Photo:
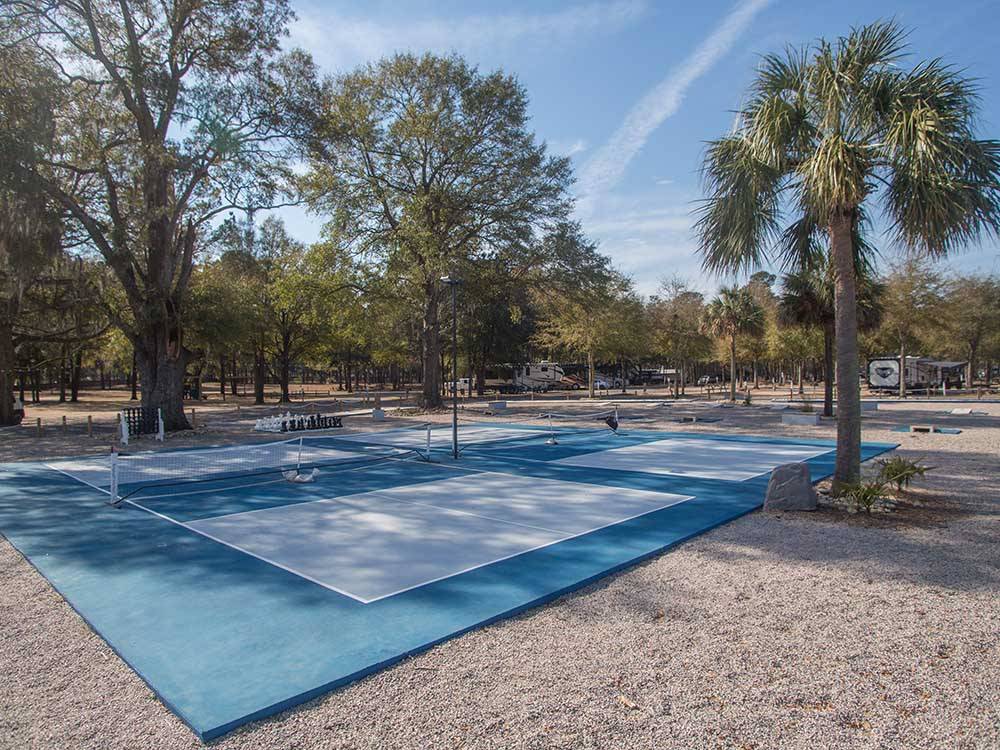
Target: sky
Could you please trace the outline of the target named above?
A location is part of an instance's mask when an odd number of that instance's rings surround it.
[[[701,271],[691,211],[702,196],[700,170],[706,142],[727,132],[761,55],[848,33],[850,28],[881,19],[894,19],[908,30],[913,60],[941,57],[979,81],[981,98],[981,137],[1000,138],[1000,55],[996,54],[996,33],[1000,26],[1000,3],[996,0],[842,0],[836,4],[796,0],[700,0],[696,3],[649,0],[511,0],[501,3],[471,0],[403,1],[292,0],[298,16],[287,44],[307,49],[326,73],[344,72],[397,51],[458,53],[485,71],[502,70],[517,77],[530,96],[531,128],[552,152],[571,157],[575,173],[576,216],[586,232],[644,294],[655,294],[663,279],[678,276],[705,293],[736,279],[715,277]],[[1000,272],[1000,243],[989,240],[941,262],[941,270],[959,272]],[[317,239],[324,219],[298,207],[281,210],[291,233],[307,243]],[[876,238],[885,265],[901,252],[885,238]]]

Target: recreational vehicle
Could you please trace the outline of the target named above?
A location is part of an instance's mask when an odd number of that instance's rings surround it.
[[[562,367],[557,363],[542,361],[534,363],[495,366],[488,369],[484,383],[484,388],[502,393],[512,393],[534,391],[545,391],[561,388],[581,388],[579,379],[566,376]],[[501,377],[493,377],[498,374],[505,375]]]
[[[939,361],[924,357],[906,357],[905,368],[905,386],[907,390],[922,390],[931,387],[944,387],[954,388],[964,386],[965,362]],[[886,356],[868,360],[868,386],[872,390],[899,391],[900,361],[899,357]]]

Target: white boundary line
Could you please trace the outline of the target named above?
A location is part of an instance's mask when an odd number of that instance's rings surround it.
[[[73,474],[71,474],[63,470],[52,464],[44,463],[42,465],[67,477],[101,492],[108,495],[112,494],[109,490],[93,484]],[[110,478],[111,471],[110,466],[107,470]]]
[[[776,464],[771,468],[742,479],[730,479],[694,474],[650,471],[589,464],[564,462],[566,459],[557,459],[547,460],[524,458],[517,458],[513,460],[537,463],[542,463],[565,467],[586,468],[613,471],[645,474],[651,476],[673,477],[735,483],[743,483],[766,475],[782,464]],[[647,446],[659,442],[665,442],[678,439],[699,440],[706,442],[720,442],[707,439],[685,437],[687,438],[666,438],[662,441],[654,441],[646,443],[638,443],[633,446],[623,446],[585,453],[567,458],[575,459],[613,451],[619,451],[638,446]],[[812,459],[835,451],[835,448],[827,448],[795,462],[802,463]],[[805,447],[820,447],[803,444],[795,444]]]
[[[322,587],[366,604],[368,602],[346,591],[333,586],[276,561],[254,553],[246,549],[198,529],[186,523],[172,518],[144,506],[130,499],[122,501],[131,505],[154,516],[237,551],[307,580]]]
[[[504,556],[432,579],[397,590],[369,600],[362,600],[366,604],[374,602],[434,583],[454,577],[506,560],[580,537],[616,525],[692,500],[696,496],[675,496],[679,498],[673,502],[593,528]],[[657,494],[668,494],[666,493],[653,493]]]

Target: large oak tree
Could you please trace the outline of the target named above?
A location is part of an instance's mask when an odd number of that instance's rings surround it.
[[[301,53],[281,58],[279,44],[292,14],[285,0],[233,0],[138,2],[123,0],[7,0],[0,11],[0,25],[19,30],[18,44],[27,45],[58,81],[60,101],[55,111],[55,147],[46,158],[14,162],[14,170],[57,204],[112,271],[122,291],[122,304],[111,312],[136,351],[144,406],[161,408],[167,429],[187,428],[182,402],[183,376],[191,354],[184,342],[184,308],[199,242],[206,227],[219,212],[273,205],[279,198],[294,119],[288,114],[304,111],[297,103],[286,101],[312,73],[311,62]]]

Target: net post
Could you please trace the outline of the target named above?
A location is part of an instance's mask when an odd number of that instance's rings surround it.
[[[302,452],[303,442],[303,436],[300,435],[298,439],[298,447],[296,469],[296,474],[300,473],[301,467]]]
[[[118,452],[116,447],[112,445],[110,460],[111,473],[109,490],[110,494],[110,505],[117,507],[120,503],[118,492]]]
[[[162,415],[162,408],[157,408],[157,440],[161,442],[164,440],[165,433],[163,416]]]
[[[427,422],[426,427],[426,457],[429,462],[431,455],[431,424]]]
[[[549,428],[550,436],[546,442],[547,445],[554,445],[558,444],[552,421],[552,414],[550,413],[546,415],[548,419]]]

